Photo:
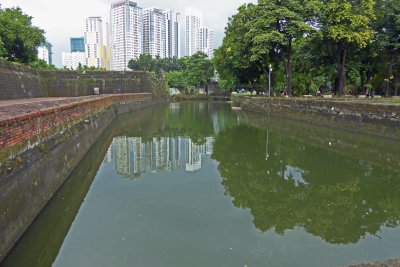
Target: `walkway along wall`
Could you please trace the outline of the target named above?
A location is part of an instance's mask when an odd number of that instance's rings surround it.
[[[54,107],[17,118],[10,119],[0,122],[1,138],[0,152],[1,156],[0,164],[0,263],[7,253],[64,182],[68,176],[114,118],[119,114],[144,108],[161,102],[162,100],[154,98],[151,94],[125,94],[94,97],[78,102]]]
[[[151,92],[151,83],[152,81],[147,72],[135,71],[120,72],[116,71],[39,71],[20,65],[12,64],[8,62],[0,61],[0,100],[39,97],[83,96],[86,95],[93,95],[93,91],[95,87],[99,88],[101,94],[132,93]]]
[[[311,99],[287,98],[249,97],[233,97],[234,103],[242,108],[243,110],[266,114],[270,116],[279,117],[307,123],[336,128],[357,133],[400,140],[400,105],[354,101]]]

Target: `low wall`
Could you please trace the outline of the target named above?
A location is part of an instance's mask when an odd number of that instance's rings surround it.
[[[8,131],[13,132],[20,137],[14,138],[12,134],[8,136],[17,142],[9,150],[17,151],[16,147],[21,148],[20,153],[7,160],[1,160],[0,193],[0,263],[11,248],[41,211],[102,133],[115,118],[119,114],[143,108],[161,102],[148,94],[129,95],[110,96],[81,103],[45,111],[46,112],[7,123]],[[34,137],[29,133],[33,128]],[[42,123],[43,128],[36,128]],[[5,147],[3,151],[7,151]]]
[[[267,114],[271,116],[281,117],[313,124],[336,128],[347,131],[394,139],[400,139],[400,105],[378,103],[352,102],[328,100],[289,98],[272,98],[250,97],[236,97],[233,99],[235,104],[240,106],[243,110]]]
[[[132,93],[151,92],[152,81],[147,72],[135,71],[120,72],[116,71],[39,71],[20,65],[12,64],[8,62],[0,61],[0,100],[39,97],[83,96],[86,95],[92,95],[95,87],[99,88],[101,94]]]

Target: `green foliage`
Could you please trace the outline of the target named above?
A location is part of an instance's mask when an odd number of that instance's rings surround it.
[[[187,85],[184,73],[183,71],[171,71],[166,73],[165,74],[165,78],[168,83],[169,87],[180,89],[184,90],[187,86]]]
[[[58,70],[54,65],[50,64],[48,64],[43,60],[37,59],[39,60],[37,60],[33,62],[29,63],[29,66],[34,69],[45,70]]]
[[[147,54],[141,54],[138,59],[131,59],[128,63],[128,68],[132,69],[133,70],[145,71],[149,71],[162,74],[161,73],[173,71],[177,71],[182,70],[182,67],[179,59],[174,57],[172,58],[159,58],[161,57],[152,58],[152,56]]]
[[[20,8],[8,8],[0,10],[0,57],[4,57],[11,61],[23,63],[27,63],[35,61],[37,58],[37,52],[36,48],[45,41],[44,35],[44,31],[41,29],[32,25],[32,17],[24,14]]]
[[[265,90],[268,84],[269,64],[273,65],[272,84],[274,92],[286,89],[289,94],[293,83],[293,95],[314,93],[320,89],[324,92],[335,92],[341,95],[347,91],[364,94],[367,89],[365,84],[371,84],[376,93],[383,92],[387,95],[398,94],[400,81],[400,1],[396,0],[314,0],[310,1],[294,0],[274,1],[259,0],[257,4],[249,4],[239,7],[238,12],[229,19],[222,45],[215,52],[213,62],[217,71],[221,88],[228,90],[234,90],[238,88]]]
[[[212,63],[210,59],[208,59],[207,55],[201,52],[198,52],[190,57],[182,58],[182,64],[184,67],[184,73],[185,79],[188,85],[195,87],[199,87],[201,85],[205,85],[214,75],[214,68]]]

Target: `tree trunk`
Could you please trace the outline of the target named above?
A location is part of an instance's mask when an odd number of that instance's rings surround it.
[[[388,97],[390,96],[390,92],[391,86],[390,87],[391,79],[391,78],[393,74],[393,67],[395,64],[395,56],[392,54],[390,57],[390,61],[389,66],[387,80],[385,92],[385,96]]]
[[[287,95],[292,96],[292,67],[291,48],[292,50],[291,40],[289,40],[288,50],[287,54],[287,58],[285,62],[286,81],[286,89]]]
[[[339,96],[345,95],[346,93],[346,68],[345,68],[347,52],[347,45],[343,44],[345,45],[340,45],[339,49],[339,53],[338,72],[339,70],[338,77],[338,90]]]

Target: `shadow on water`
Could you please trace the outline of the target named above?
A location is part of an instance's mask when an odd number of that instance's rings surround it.
[[[287,229],[299,228],[332,244],[343,244],[356,243],[367,235],[377,235],[382,227],[398,227],[400,218],[400,165],[399,145],[392,142],[295,122],[272,119],[261,115],[244,113],[234,113],[227,104],[199,102],[162,105],[119,116],[106,130],[71,175],[64,185],[28,230],[5,260],[1,266],[49,266],[53,263],[113,139],[119,136],[140,137],[144,140],[154,138],[181,136],[189,137],[194,143],[204,143],[207,137],[215,138],[212,158],[219,162],[218,168],[226,195],[230,196],[235,207],[246,208],[251,211],[255,227],[264,232],[271,230],[283,235]]]

